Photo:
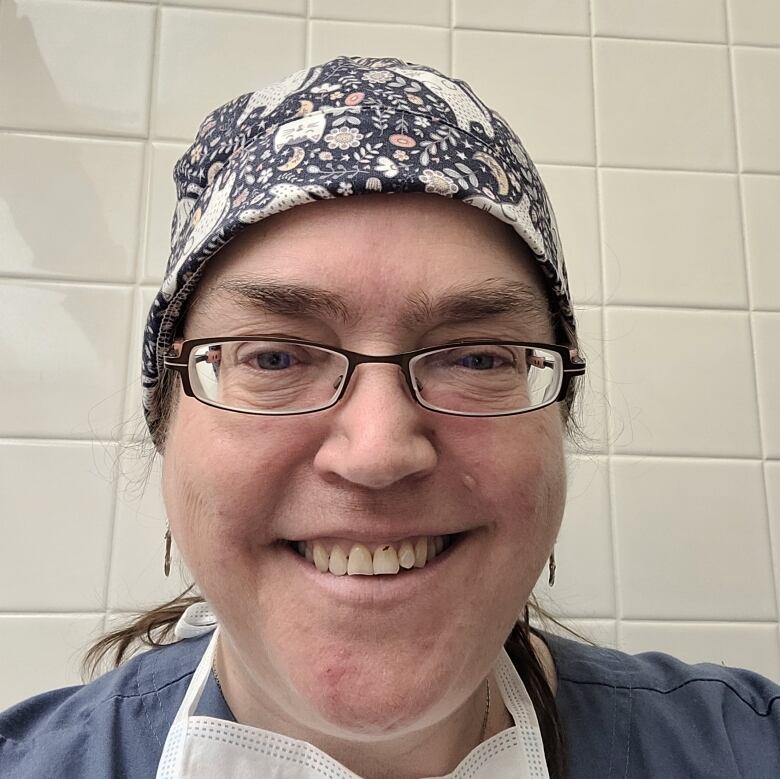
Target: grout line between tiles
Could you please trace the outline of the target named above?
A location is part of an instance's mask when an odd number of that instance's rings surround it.
[[[765,464],[780,463],[780,457],[762,457],[727,454],[691,454],[673,453],[596,451],[583,453],[576,450],[569,450],[566,455],[576,460],[583,459],[589,461],[595,459],[607,461],[634,460],[664,460],[683,463],[727,462]],[[48,435],[10,435],[0,437],[0,446],[9,445],[76,445],[131,446],[144,440],[122,437],[107,439],[88,437],[82,438]],[[129,387],[129,382],[124,389],[126,392]]]
[[[609,41],[620,41],[628,43],[639,43],[662,44],[711,47],[720,47],[724,48],[728,45],[726,41],[708,41],[680,38],[645,37],[637,35],[622,35],[594,34],[594,38],[598,40]]]
[[[454,45],[455,37],[454,33],[455,11],[454,4],[456,0],[449,0],[448,8],[449,16],[449,23],[448,27],[449,31],[449,73],[450,77],[454,77],[455,70],[454,67]]]
[[[138,283],[134,280],[111,280],[89,279],[63,279],[54,277],[36,276],[8,273],[1,273],[0,278],[0,286],[18,284],[23,282],[29,285],[45,287],[59,287],[83,289],[97,289],[114,288],[132,291]]]
[[[137,226],[137,244],[133,282],[129,285],[135,292],[140,286],[141,280],[144,276],[147,259],[147,250],[149,241],[151,201],[151,182],[153,167],[153,148],[151,143],[148,139],[144,145],[143,186],[140,195],[141,201],[139,211],[139,220]]]
[[[117,133],[106,130],[92,132],[58,129],[41,130],[37,128],[0,126],[0,136],[39,138],[54,140],[64,140],[124,143],[140,145],[148,141],[154,144],[165,144],[187,146],[191,143],[191,138],[161,135],[157,135],[151,127],[148,136]],[[637,164],[601,163],[595,165],[580,161],[548,159],[539,156],[536,161],[537,166],[543,166],[578,169],[599,169],[607,171],[617,171],[668,174],[735,175],[739,173],[776,178],[780,177],[780,172],[776,170],[748,169],[743,170],[708,168],[669,168]],[[310,20],[306,20],[307,37],[310,41]],[[454,45],[450,63],[454,65]],[[310,67],[310,62],[306,62],[306,67]]]
[[[590,309],[600,307],[605,311],[650,311],[664,313],[711,313],[740,314],[761,313],[780,313],[780,310],[758,309],[751,311],[744,307],[722,306],[702,306],[663,304],[631,303],[619,303],[591,304],[585,303],[579,305],[578,308]]]
[[[780,177],[780,172],[774,171],[751,170],[719,169],[689,168],[667,168],[658,166],[626,165],[614,164],[599,164],[599,169],[606,171],[617,171],[668,174],[683,174],[720,175],[736,176],[740,172],[745,174]],[[579,165],[572,163],[548,163],[540,162],[540,164],[555,165],[563,167],[593,167],[585,165]]]
[[[618,647],[622,645],[622,630],[621,623],[623,608],[618,562],[618,533],[615,509],[614,475],[611,462],[613,451],[611,418],[609,413],[610,395],[608,376],[609,363],[606,349],[602,349],[603,374],[605,378],[604,387],[607,409],[604,422],[606,429],[601,432],[606,434],[606,473],[611,549],[613,594],[615,625],[615,642]],[[593,134],[593,157],[597,169],[595,178],[597,209],[597,244],[599,248],[601,283],[601,298],[606,301],[607,290],[603,240],[604,229],[603,208],[603,197],[598,167],[600,159],[598,106],[598,86],[596,74],[596,55],[593,31],[593,0],[589,0],[588,6],[589,22],[589,39],[591,62]],[[600,310],[602,339],[606,339],[606,309],[603,305]]]
[[[681,617],[658,617],[654,618],[636,617],[627,617],[620,620],[625,623],[657,626],[664,625],[712,626],[773,627],[778,623],[773,619],[748,619],[723,617],[706,619]],[[89,610],[34,610],[26,609],[14,610],[10,609],[0,610],[0,621],[4,618],[72,618],[102,616],[106,619],[117,616],[136,616],[137,611],[112,608]],[[599,616],[572,613],[557,615],[556,619],[571,621],[606,622],[618,621],[609,615]]]
[[[148,249],[151,221],[153,164],[154,152],[152,139],[153,131],[156,122],[155,107],[157,103],[162,32],[162,23],[159,0],[155,18],[154,35],[154,42],[150,72],[149,99],[149,120],[147,137],[145,141],[145,182],[143,220],[143,225],[138,227],[142,237],[136,262],[136,272],[133,286],[134,304],[139,297],[139,290],[146,277],[146,268],[148,264]],[[128,346],[128,354],[132,349],[132,334]],[[129,381],[129,375],[125,378]]]
[[[409,20],[401,21],[385,20],[381,21],[333,18],[321,16],[312,16],[310,21],[348,25],[351,26],[380,26],[423,29],[428,30],[446,31],[450,29],[448,25],[444,24],[436,24],[422,23]]]
[[[587,34],[562,31],[496,28],[472,26],[456,26],[454,16],[450,16],[450,24],[415,24],[415,26],[437,29],[450,29],[454,32],[478,32],[535,35],[547,37],[555,37],[625,41],[630,42],[664,43],[705,46],[728,46],[728,41],[707,41],[682,38],[678,39],[633,35],[603,35],[592,32],[592,16],[589,12],[591,24],[591,32]],[[264,9],[218,7],[198,5],[191,3],[170,3],[163,0],[146,4],[166,9],[200,11],[238,15],[238,14],[288,19],[301,19],[300,14]],[[326,16],[312,16],[308,2],[306,14],[311,20],[351,24],[399,26],[409,26],[412,22],[406,21],[331,18]],[[744,42],[736,42],[732,45],[746,48],[777,49],[778,44],[771,44]],[[99,3],[104,6],[114,3],[120,5],[130,5],[126,0],[81,0],[86,2]]]
[[[139,237],[136,256],[134,281],[131,288],[133,301],[126,337],[125,389],[122,407],[122,420],[120,424],[119,447],[126,446],[121,442],[126,421],[130,382],[130,365],[134,339],[133,335],[137,320],[137,307],[142,297],[140,293],[140,281],[143,276],[147,258],[151,204],[151,186],[153,149],[151,140],[152,128],[156,122],[155,109],[157,98],[158,72],[159,68],[162,21],[159,1],[155,8],[153,35],[152,59],[149,69],[148,110],[147,132],[144,144],[144,187],[141,214],[138,230]],[[119,458],[123,451],[118,448],[112,481],[111,514],[111,525],[107,541],[107,563],[103,594],[104,611],[108,607],[113,573],[116,563],[115,543],[118,505],[119,467]],[[107,617],[104,612],[103,620],[103,633],[108,629]]]
[[[56,446],[61,445],[81,445],[85,446],[97,444],[104,445],[115,445],[121,443],[119,440],[94,438],[76,438],[49,436],[5,436],[0,438],[0,446],[5,445],[25,445],[36,444]]]
[[[65,287],[94,289],[111,288],[130,290],[145,288],[157,291],[162,279],[151,280],[142,275],[135,280],[123,279],[108,280],[91,278],[64,279],[53,276],[37,275],[33,276],[20,273],[0,272],[0,286],[19,284],[47,287]],[[780,308],[775,309],[764,307],[750,309],[736,306],[698,305],[653,304],[641,302],[635,303],[605,303],[574,300],[575,310],[580,311],[600,308],[611,311],[649,311],[672,314],[681,313],[750,314],[760,313],[774,315],[780,314]],[[597,190],[600,185],[597,178]]]
[[[265,9],[219,7],[199,5],[186,3],[170,3],[158,0],[156,5],[160,10],[164,9],[203,12],[209,12],[230,15],[250,15],[256,17],[266,17],[286,19],[302,19],[301,15],[297,13],[287,13]],[[99,2],[103,5],[116,0],[88,0],[92,2]]]
[[[635,624],[657,625],[672,624],[683,624],[695,626],[714,626],[719,625],[724,626],[739,625],[740,627],[755,626],[773,626],[777,624],[776,619],[760,619],[722,618],[708,618],[710,619],[677,617],[671,618],[625,617],[622,621],[626,623]]]
[[[682,174],[723,175],[736,176],[737,170],[722,169],[667,168],[656,166],[605,164],[600,162],[596,165],[591,165],[580,163],[548,161],[539,160],[538,166],[543,166],[578,169],[613,171],[667,174]],[[770,172],[765,175],[773,175]],[[779,172],[774,175],[780,176]]]
[[[745,199],[741,172],[737,177],[737,191],[739,196],[740,224],[742,243],[743,268],[745,275],[745,289],[747,293],[748,309],[751,313],[748,317],[748,325],[752,349],[751,358],[753,362],[753,386],[758,422],[759,445],[762,457],[766,461],[766,448],[764,418],[759,388],[758,353],[753,316],[754,309],[750,270],[750,255],[747,231],[747,214],[745,208]],[[780,589],[778,585],[780,578],[780,562],[777,555],[777,545],[769,515],[769,491],[766,468],[761,468],[761,482],[764,492],[764,515],[770,558],[772,562],[772,583],[775,595],[775,604],[780,603]],[[734,46],[729,44],[729,80],[732,115],[734,123],[734,143],[737,161],[737,169],[742,171],[742,138],[738,117],[739,104],[737,95],[736,72],[734,57]],[[728,40],[731,41],[731,5],[726,1],[726,31]]]
[[[104,130],[91,132],[87,130],[45,129],[0,125],[0,137],[5,135],[14,136],[42,137],[59,140],[111,141],[118,142],[135,142],[138,146],[145,142],[146,136],[142,134],[134,134],[115,132]]]
[[[607,311],[623,312],[628,311],[653,311],[659,313],[680,313],[699,314],[703,313],[720,314],[743,314],[747,315],[752,312],[744,306],[693,305],[691,304],[677,305],[673,303],[653,304],[642,302],[628,302],[612,303],[608,302],[603,304],[584,302],[580,304],[575,302],[575,308],[582,310],[592,309],[600,306]],[[780,313],[780,308],[776,311],[762,310],[766,313]]]
[[[304,33],[305,37],[304,60],[304,67],[309,69],[312,65],[312,19],[311,10],[312,0],[306,0]]]
[[[0,610],[0,620],[5,617],[22,618],[45,618],[49,617],[66,618],[73,619],[71,618],[101,616],[105,617],[106,609],[84,610],[49,610],[26,610],[22,609],[17,611],[13,610]]]
[[[677,39],[623,35],[598,34],[591,31],[587,34],[574,32],[524,29],[506,29],[472,26],[454,28],[458,32],[492,33],[497,34],[535,36],[554,38],[579,39],[594,41],[621,41],[629,43],[670,44],[715,47],[724,47],[728,44],[724,41],[706,41],[681,38]],[[589,13],[589,20],[592,28],[592,13]]]
[[[717,462],[727,461],[738,462],[749,462],[760,464],[771,460],[757,456],[726,454],[698,454],[670,453],[636,452],[628,451],[616,452],[613,447],[609,454],[612,460],[630,459],[635,460],[669,460],[679,462],[704,462],[708,461]]]
[[[144,275],[148,257],[149,232],[152,196],[152,183],[154,151],[151,139],[156,120],[155,107],[157,103],[158,78],[160,63],[160,49],[162,41],[162,13],[159,1],[155,10],[154,31],[154,45],[152,49],[152,61],[149,70],[149,121],[144,149],[145,163],[145,181],[143,223],[139,232],[141,237],[138,254],[136,258],[136,272],[133,288],[133,303],[130,323],[126,338],[128,358],[125,362],[125,399],[122,405],[122,418],[121,431],[125,431],[130,380],[130,361],[133,350],[133,333],[137,323],[137,308],[142,298],[140,290],[140,282]],[[123,442],[117,447],[117,456],[112,483],[113,490],[111,514],[111,530],[108,540],[108,563],[103,598],[104,607],[103,622],[103,634],[109,630],[107,611],[110,602],[111,586],[117,561],[116,556],[117,517],[119,504],[119,474],[121,470],[120,459],[123,455],[127,444]],[[120,434],[120,440],[125,437]]]
[[[767,448],[765,437],[764,415],[759,384],[758,354],[754,321],[754,310],[750,266],[749,242],[747,232],[747,221],[742,174],[737,177],[738,196],[740,207],[740,222],[743,256],[743,265],[749,313],[748,322],[752,351],[751,358],[753,362],[754,393],[759,432],[759,441],[762,457],[765,461]],[[766,468],[762,468],[763,503],[764,507],[765,524],[770,554],[775,601],[775,609],[780,601],[780,560],[778,559],[776,539],[774,538],[772,522],[770,521],[767,476]],[[738,117],[738,98],[736,86],[736,74],[734,46],[729,44],[729,67],[730,91],[734,132],[734,140],[738,171],[742,169],[742,139]],[[726,15],[727,37],[730,42],[732,38],[731,10],[730,3],[726,1]]]
[[[652,44],[665,44],[689,46],[716,47],[725,48],[729,45],[727,41],[707,41],[681,38],[677,39],[658,37],[646,37],[635,35],[586,34],[561,31],[553,31],[526,29],[504,29],[474,26],[462,27],[455,26],[453,31],[458,32],[492,33],[499,34],[534,36],[555,38],[588,39],[602,41],[618,41],[627,43]],[[746,43],[738,43],[733,45],[743,48],[766,49],[775,50],[780,48],[777,44]]]

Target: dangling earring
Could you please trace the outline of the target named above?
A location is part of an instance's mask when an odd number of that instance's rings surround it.
[[[171,534],[169,524],[170,523],[166,522],[166,532],[164,537],[165,543],[164,572],[165,576],[168,577],[170,573],[171,561]]]
[[[549,572],[548,585],[551,587],[555,584],[556,570],[555,551],[553,547],[548,563],[549,567]]]

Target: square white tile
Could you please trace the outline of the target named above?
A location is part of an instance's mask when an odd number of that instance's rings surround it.
[[[601,165],[732,171],[736,166],[735,148],[728,58],[726,47],[657,42],[596,39],[595,47],[597,127]]]
[[[683,173],[644,171],[602,170],[601,178],[603,239],[607,286],[605,298],[612,304],[625,304],[712,307],[747,307],[747,297],[737,176],[732,174]]]
[[[723,460],[689,460],[666,458],[615,457],[611,460],[617,552],[617,567],[623,618],[654,620],[777,620],[777,612],[760,462]]]
[[[610,439],[618,452],[704,456],[760,457],[760,443],[752,349],[747,313],[653,309],[607,308],[605,342],[607,364],[606,386],[609,405]]]
[[[453,35],[454,57],[454,74],[468,82],[488,105],[501,113],[518,134],[535,162],[563,163],[593,165],[595,160],[590,42],[583,38],[456,30]]]
[[[689,664],[708,663],[752,670],[780,683],[780,645],[775,624],[763,624],[671,622],[625,622],[622,626],[621,649],[632,654],[650,651],[664,652]]]
[[[104,609],[104,593],[108,567],[109,542],[113,517],[113,492],[111,464],[117,454],[113,445],[82,443],[22,443],[0,442],[0,492],[3,496],[3,563],[0,567],[0,610],[12,611],[57,610],[68,611]]]
[[[753,331],[755,348],[757,383],[762,425],[762,434],[765,457],[780,458],[780,313],[755,313],[753,317]]]
[[[548,568],[544,569],[534,592],[541,602],[552,614],[562,614],[568,617],[614,617],[614,578],[606,458],[569,457],[568,482],[566,509],[555,552],[557,569],[553,588],[548,585]]]
[[[0,711],[39,693],[68,686],[81,684],[80,663],[89,644],[102,634],[103,616],[90,614],[24,616],[20,615],[0,615],[0,634],[3,638],[3,661],[0,665]]]
[[[450,72],[450,31],[444,28],[404,25],[390,25],[313,20],[310,24],[309,46],[307,60],[312,67],[340,55],[371,57],[394,57],[416,64],[431,66],[446,74]]]
[[[166,516],[160,488],[160,460],[156,456],[152,459],[151,449],[128,446],[122,454],[122,477],[117,484],[117,504],[108,595],[108,609],[134,611],[156,607],[182,593],[190,583],[186,569],[174,544],[172,550],[171,577],[165,578],[163,569]]]
[[[569,451],[583,453],[606,452],[608,448],[607,429],[607,409],[608,405],[605,387],[604,346],[601,307],[581,308],[576,309],[577,327],[580,350],[586,361],[586,373],[579,386],[579,394],[574,405],[574,417],[580,428],[581,436],[577,436],[569,445]]]
[[[780,4],[775,0],[728,0],[730,24],[732,41],[737,44],[750,44],[774,46],[780,46]]]
[[[508,30],[512,31],[590,35],[589,4],[586,0],[524,0],[520,3],[515,0],[491,0],[487,2],[480,0],[454,0],[454,26],[462,28]]]
[[[778,249],[780,242],[780,177],[774,176],[742,175],[742,186],[748,261],[748,268],[753,308],[780,311],[780,262],[778,262]]]
[[[108,281],[129,281],[134,279],[137,253],[144,151],[142,143],[89,141],[7,134],[0,136],[0,168],[3,172],[0,188],[0,230],[3,246],[3,258],[0,273],[42,278],[81,279]]]
[[[583,167],[539,165],[539,172],[550,197],[556,216],[567,265],[569,284],[573,299],[577,305],[600,304],[602,299],[598,207],[595,169]]]
[[[304,54],[305,22],[301,19],[241,13],[164,7],[160,11],[160,36],[156,93],[152,119],[152,134],[158,138],[192,140],[201,122],[210,111],[243,94],[262,88],[303,68]]]
[[[173,169],[175,164],[188,148],[187,144],[156,142],[152,144],[150,185],[148,199],[146,242],[142,279],[143,283],[161,283],[170,251],[170,240],[172,220],[176,204],[176,189],[173,179]]]
[[[604,36],[627,37],[709,42],[725,42],[727,37],[725,8],[723,3],[706,0],[651,0],[593,0],[593,26],[595,35]]]
[[[734,47],[734,70],[736,106],[742,169],[749,172],[780,172],[780,99],[780,50]]]
[[[310,17],[323,19],[374,22],[388,22],[449,27],[450,19],[450,0],[427,0],[421,4],[418,0],[396,0],[392,3],[387,3],[382,0],[363,0],[357,3],[352,0],[310,0]]]
[[[130,288],[52,283],[18,282],[0,282],[0,309],[3,313],[5,378],[3,384],[3,402],[0,406],[0,435],[10,437],[110,438],[116,434],[121,415],[125,390],[128,333],[131,305]]]
[[[4,51],[0,69],[0,125],[5,127],[78,132],[102,132],[143,135],[147,132],[155,9],[144,5],[85,2],[78,0],[17,0],[0,4],[0,50]]]
[[[232,10],[240,10],[286,14],[302,16],[306,14],[306,0],[165,0],[166,5],[174,5],[195,6],[213,9]]]

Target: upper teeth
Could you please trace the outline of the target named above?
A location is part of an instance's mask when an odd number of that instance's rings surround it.
[[[316,566],[318,570],[340,576],[345,574],[354,575],[397,574],[400,569],[422,568],[429,561],[451,544],[451,536],[440,536],[425,536],[407,539],[400,542],[372,545],[373,551],[364,544],[355,542],[349,546],[345,543],[326,544],[322,541],[301,541],[296,544],[297,551]]]

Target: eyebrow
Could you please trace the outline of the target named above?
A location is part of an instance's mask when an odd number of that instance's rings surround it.
[[[507,315],[521,318],[530,324],[548,325],[551,319],[547,299],[529,284],[490,277],[479,284],[458,287],[434,299],[424,291],[406,299],[406,306],[400,316],[401,325],[409,329],[432,324],[446,324],[482,320]],[[360,317],[339,294],[323,289],[295,283],[234,277],[222,280],[212,290],[221,292],[240,303],[248,303],[272,314],[336,320],[344,324],[355,324]]]
[[[238,302],[249,303],[269,313],[290,316],[303,316],[333,319],[346,324],[350,323],[355,319],[345,301],[337,294],[321,289],[292,283],[267,280],[249,280],[242,278],[224,279],[213,288],[215,292],[222,292]]]
[[[434,300],[423,292],[409,301],[410,306],[405,318],[406,322],[411,325],[425,324],[435,321],[441,323],[455,323],[465,321],[476,321],[506,315],[521,318],[531,324],[550,324],[550,312],[546,298],[530,285],[525,283],[494,278],[490,278],[479,284],[466,287],[461,287]]]

